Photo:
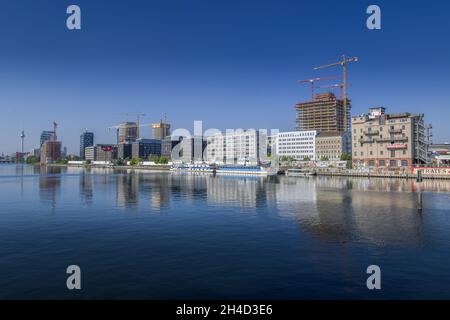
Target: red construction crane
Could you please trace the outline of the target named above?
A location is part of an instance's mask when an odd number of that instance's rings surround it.
[[[357,57],[347,57],[344,55],[342,55],[342,60],[335,63],[330,64],[314,68],[314,70],[318,70],[327,68],[335,66],[342,66],[343,73],[342,78],[343,82],[344,100],[344,116],[345,122],[344,127],[346,131],[347,129],[348,122],[347,119],[347,111],[348,113],[347,106],[347,81],[346,76],[347,70],[347,64],[351,62],[356,62],[360,59]]]
[[[315,89],[315,82],[319,81],[323,81],[338,78],[335,76],[329,76],[331,77],[317,78],[302,80],[298,80],[299,83],[308,83],[310,84],[311,96],[311,101],[314,101],[315,97],[314,93]]]

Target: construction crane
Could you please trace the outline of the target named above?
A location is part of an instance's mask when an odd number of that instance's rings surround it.
[[[321,89],[330,89],[334,92],[335,89],[339,89],[339,99],[342,100],[343,94],[343,89],[344,85],[341,83],[337,84],[335,84],[328,86],[319,86],[316,88]],[[350,87],[352,85],[347,85],[347,87]]]
[[[119,129],[120,129],[122,125],[120,124],[118,125],[116,125],[107,127],[107,130],[115,129],[116,131],[116,137],[118,143],[119,141]],[[140,138],[139,133],[139,129],[140,127],[144,127],[151,126],[151,124],[143,124],[141,125],[137,125],[137,136],[138,140]]]
[[[134,112],[136,113],[118,113],[118,115],[122,115],[129,116],[131,115],[136,116],[137,120],[137,128],[138,126],[137,133],[137,137],[140,138],[140,132],[139,128],[141,127],[140,125],[140,121],[141,117],[145,116],[147,115],[139,112]]]
[[[311,97],[311,101],[314,101],[315,97],[314,94],[315,96],[314,90],[315,92],[315,82],[328,80],[337,78],[335,77],[337,76],[329,76],[331,77],[319,78],[315,78],[303,80],[298,80],[299,83],[309,83],[310,85]]]
[[[54,120],[53,123],[53,128],[52,141],[53,139],[52,148],[52,160],[54,161],[58,160],[56,158],[56,148],[57,134],[56,130],[57,130],[58,125]]]
[[[344,120],[345,122],[344,127],[346,131],[347,129],[348,124],[347,115],[348,112],[347,107],[347,103],[348,105],[347,98],[347,64],[352,62],[356,62],[360,59],[357,57],[347,57],[344,55],[341,56],[342,60],[335,63],[317,67],[313,69],[316,70],[324,69],[336,66],[342,66],[342,72],[343,70],[342,78],[343,82],[344,100]]]

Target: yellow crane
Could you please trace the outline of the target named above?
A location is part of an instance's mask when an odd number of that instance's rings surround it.
[[[336,66],[342,66],[343,76],[342,74],[344,97],[344,129],[347,130],[348,123],[347,114],[348,113],[347,106],[348,102],[347,101],[347,64],[352,62],[356,62],[360,59],[357,57],[347,57],[344,55],[342,55],[341,60],[337,62],[323,66],[315,67],[314,70],[317,70],[324,69]]]

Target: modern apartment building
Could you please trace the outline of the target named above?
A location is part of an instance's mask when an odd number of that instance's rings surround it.
[[[276,146],[277,154],[280,158],[285,157],[291,157],[297,160],[302,161],[308,159],[312,161],[316,160],[316,142],[317,130],[310,130],[308,131],[304,131],[282,132],[278,133],[277,141]]]
[[[267,134],[258,130],[248,129],[250,130],[238,130],[224,134],[220,133],[207,137],[206,161],[211,163],[224,164],[239,164],[243,165],[250,164],[257,164],[262,161],[267,160]]]
[[[316,137],[316,160],[326,160],[335,161],[341,160],[341,156],[344,154],[348,154],[351,155],[351,136],[350,132],[328,131],[330,132],[323,132],[319,133]]]
[[[427,162],[427,145],[425,133],[424,118],[423,114],[400,113],[390,114],[385,114],[385,108],[380,107],[368,109],[370,113],[352,117],[352,144],[353,160],[354,164],[372,167],[388,167],[392,168],[401,167],[407,167],[416,164],[422,164]]]
[[[85,148],[88,147],[93,146],[94,144],[94,133],[86,131],[80,135],[80,157],[81,159],[85,159]]]
[[[301,131],[307,131],[314,130],[322,132],[325,131],[347,131],[350,127],[350,119],[351,101],[347,99],[347,119],[345,119],[344,112],[344,101],[337,98],[333,93],[317,94],[314,100],[297,104],[296,107],[296,130]]]

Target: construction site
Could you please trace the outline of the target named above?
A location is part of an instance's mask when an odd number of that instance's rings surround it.
[[[315,94],[315,82],[333,79],[338,77],[333,76],[300,80],[299,83],[310,84],[311,97],[310,101],[302,102],[296,104],[296,130],[303,131],[316,130],[320,132],[326,132],[335,131],[339,132],[348,131],[351,125],[351,101],[347,96],[347,64],[358,61],[358,57],[347,57],[343,55],[340,61],[326,65],[320,66],[313,69],[320,70],[338,66],[342,66],[342,83],[338,83],[330,86],[317,87],[323,89],[328,89],[328,93]],[[335,89],[339,89],[339,99],[333,92]]]
[[[315,94],[314,100],[296,104],[296,110],[297,114],[296,119],[296,130],[301,131],[317,130],[320,131],[346,131],[350,126],[350,117],[351,103],[349,99],[347,102],[347,112],[344,111],[344,102],[342,99],[338,99],[333,93]]]

